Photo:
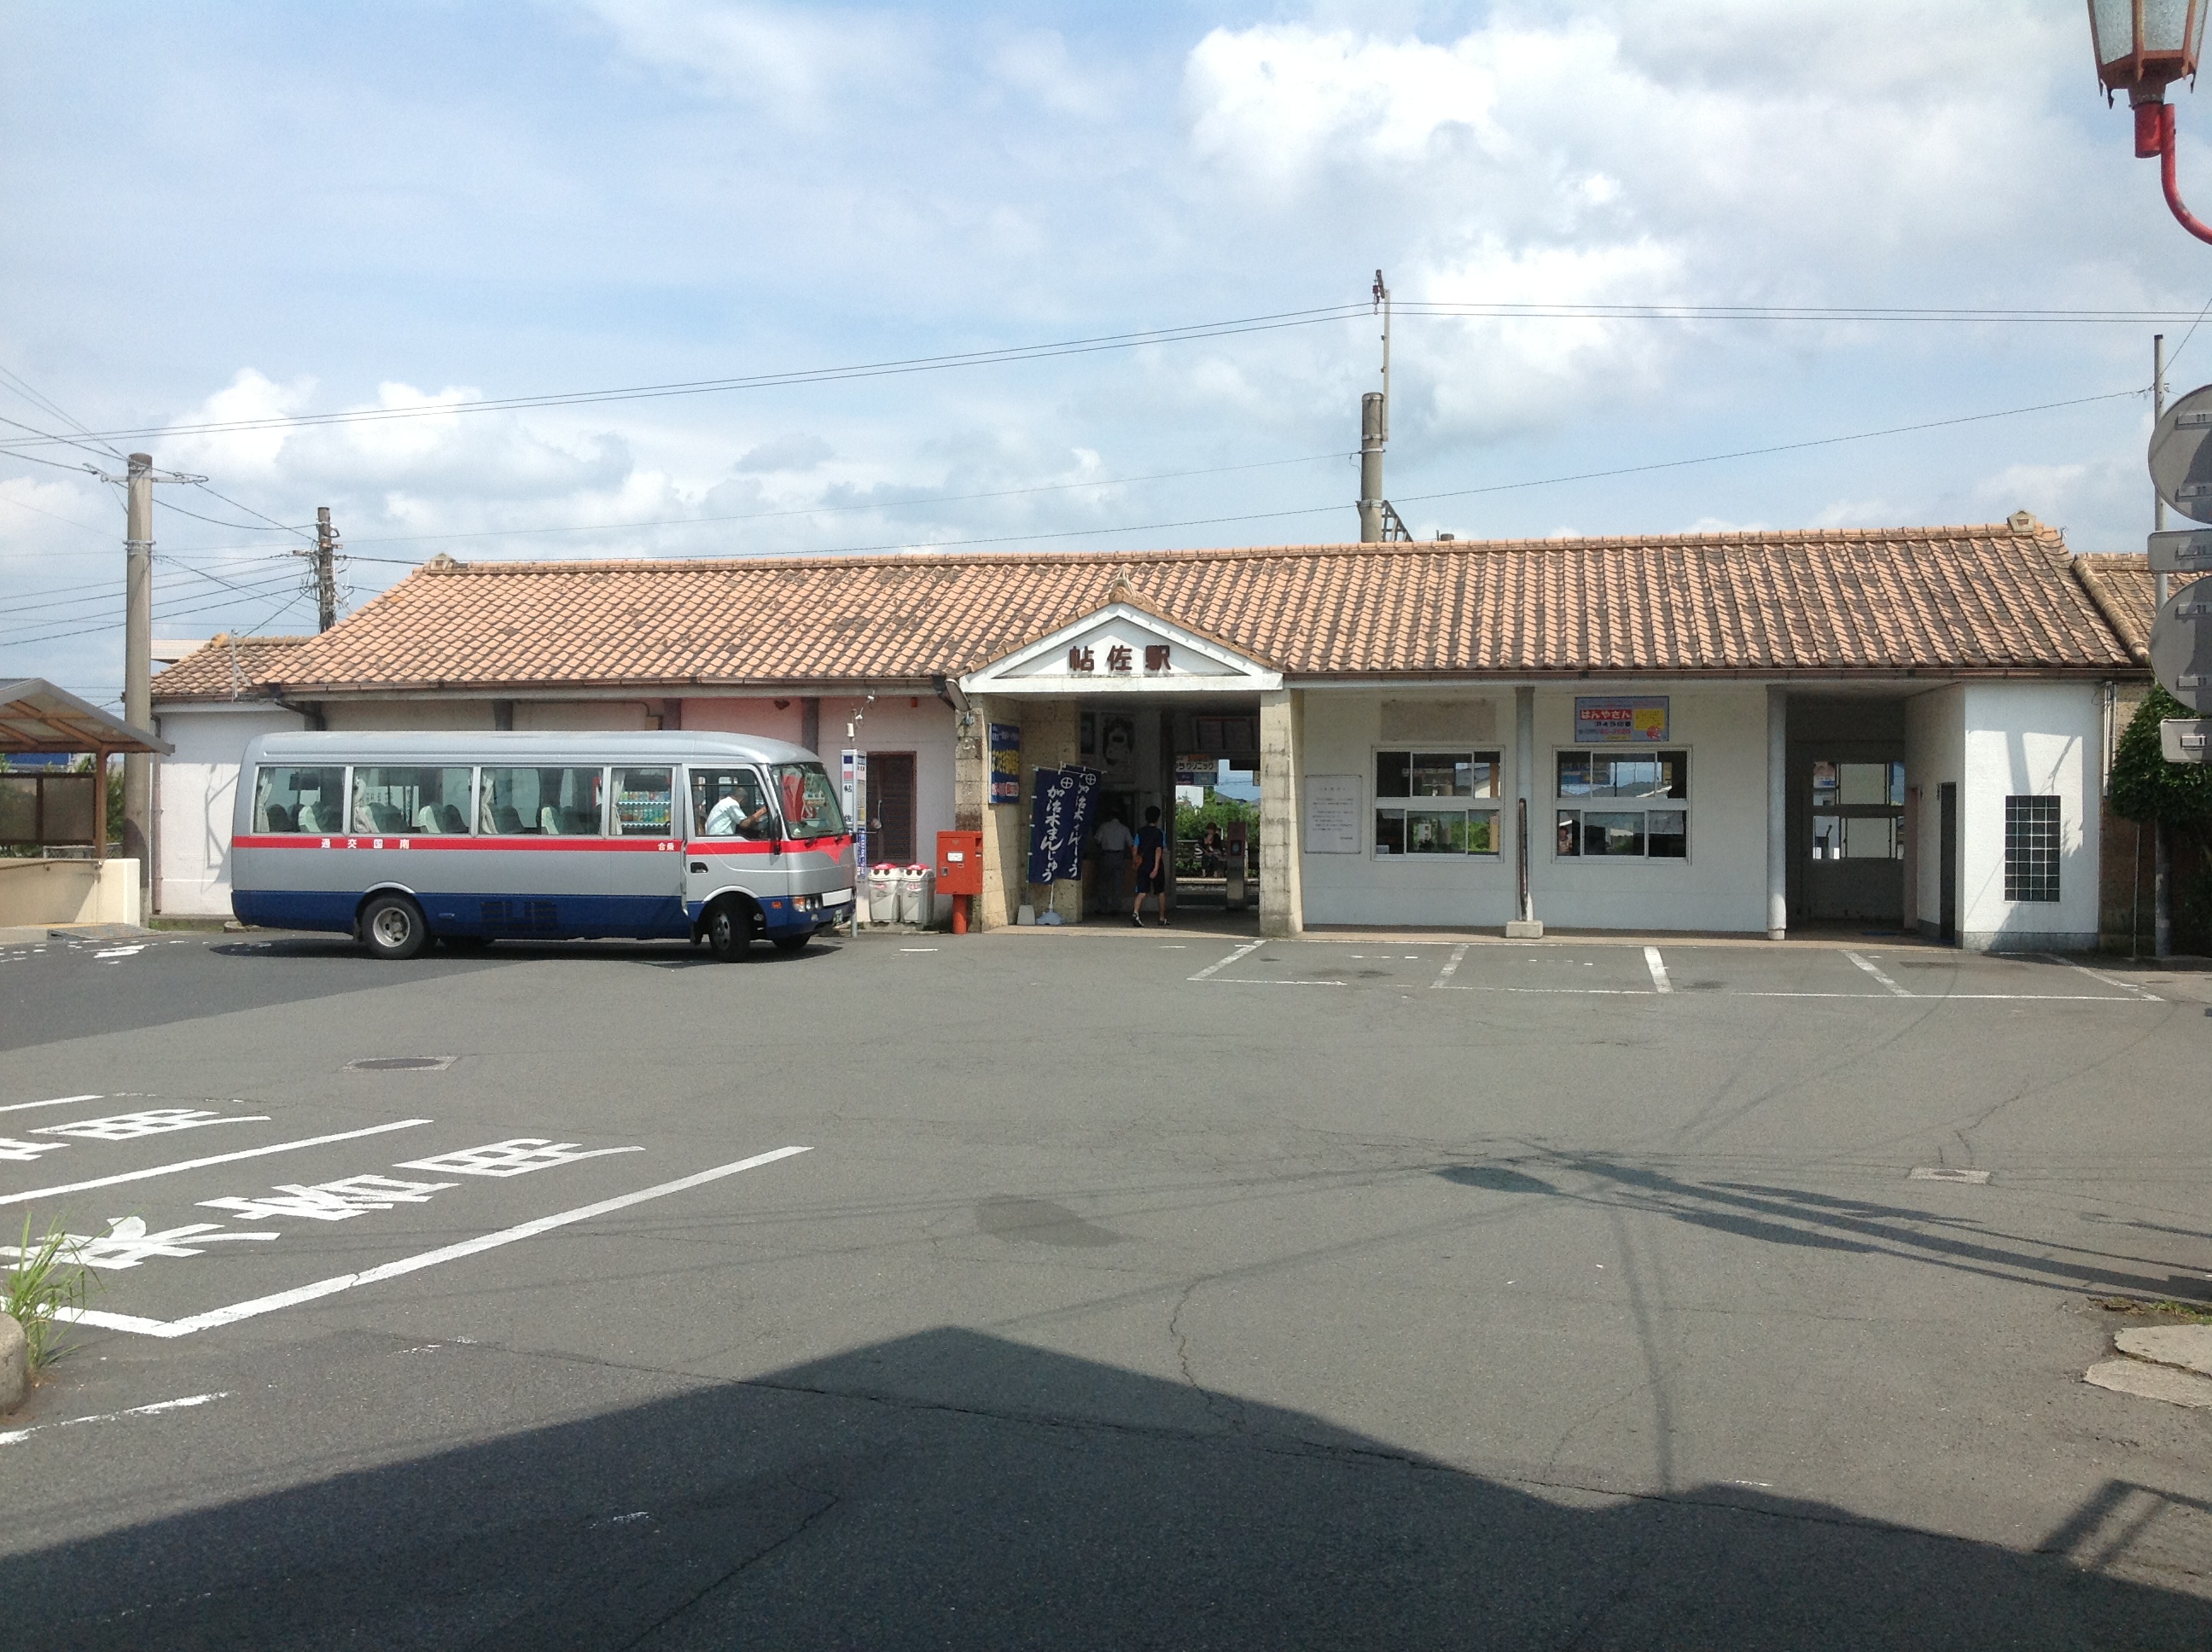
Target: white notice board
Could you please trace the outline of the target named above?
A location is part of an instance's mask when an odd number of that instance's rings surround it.
[[[1361,775],[1308,775],[1306,781],[1306,814],[1304,829],[1304,851],[1308,853],[1358,853],[1361,850],[1361,816],[1364,799],[1364,784]]]

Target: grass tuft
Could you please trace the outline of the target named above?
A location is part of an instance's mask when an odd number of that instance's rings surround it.
[[[2212,1322],[2212,1306],[2179,1302],[2172,1299],[2140,1299],[2120,1297],[2099,1297],[2089,1298],[2094,1305],[2110,1312],[2155,1315],[2201,1322]]]
[[[82,1309],[94,1282],[90,1270],[76,1261],[77,1244],[58,1225],[33,1243],[30,1218],[26,1216],[20,1247],[13,1248],[16,1261],[0,1282],[0,1309],[15,1319],[25,1333],[29,1369],[34,1376],[64,1351],[61,1326],[55,1317],[58,1310]]]

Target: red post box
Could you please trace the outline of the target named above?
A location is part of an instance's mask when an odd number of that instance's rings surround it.
[[[936,889],[939,893],[978,896],[983,892],[982,835],[980,831],[940,831],[937,837]]]
[[[954,830],[938,833],[936,860],[936,889],[952,896],[953,932],[958,935],[969,932],[971,900],[983,893],[982,832]]]

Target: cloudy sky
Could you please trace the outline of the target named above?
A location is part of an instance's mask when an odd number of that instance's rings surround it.
[[[102,700],[120,683],[122,507],[109,446],[210,482],[157,489],[157,637],[312,629],[290,529],[332,507],[356,604],[425,558],[709,556],[964,544],[1091,550],[1354,538],[1358,396],[1376,385],[1377,330],[1364,303],[1378,265],[1399,299],[1388,491],[1422,538],[1991,521],[2026,507],[2094,550],[2140,547],[2151,321],[1778,319],[1807,308],[2168,312],[2171,346],[2212,297],[2212,252],[2180,233],[2094,85],[2079,5],[1987,0],[1559,0],[1486,5],[778,7],[714,0],[40,6],[16,0],[0,23],[0,416],[44,432],[151,433],[0,448],[0,674],[42,674]],[[885,374],[464,413],[442,404],[784,374],[1161,331],[1180,339]],[[2182,94],[2183,181],[2212,201],[2212,107]],[[370,409],[409,416],[223,432],[190,427]],[[2172,373],[2177,392],[2212,376],[2211,321]],[[1603,307],[1758,309],[1757,317],[1620,318]]]

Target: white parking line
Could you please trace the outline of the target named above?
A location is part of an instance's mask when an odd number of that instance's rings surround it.
[[[56,1316],[100,1327],[130,1331],[168,1339],[226,1325],[501,1247],[567,1225],[684,1191],[811,1150],[793,1145],[650,1187],[562,1212],[353,1273],[345,1274],[179,1320],[164,1322],[90,1310],[58,1312]]]
[[[0,1106],[0,1113],[4,1113],[103,1100],[104,1096],[98,1094],[87,1094]]]
[[[0,1433],[0,1446],[14,1445],[39,1432],[92,1424],[111,1422],[133,1417],[155,1415],[199,1406],[230,1396],[228,1391],[218,1391],[146,1405],[114,1412],[67,1419]]]
[[[2055,954],[2043,954],[2048,960],[2103,984],[2135,994],[2139,999],[2153,1002],[2164,1002],[2160,997],[2130,983],[2090,969]]]
[[[1656,993],[1671,993],[1674,990],[1660,951],[1656,946],[1646,946],[1642,950]]]
[[[1204,981],[1214,975],[1221,969],[1256,951],[1266,943],[1262,941],[1255,941],[1240,947],[1231,953],[1188,978],[1192,981]]]
[[[1431,984],[1433,989],[1446,988],[1451,985],[1453,977],[1470,950],[1468,945],[1463,944],[1455,947],[1448,960],[1443,967],[1437,980]]]
[[[0,1195],[0,1206],[22,1204],[40,1199],[161,1176],[212,1165],[258,1157],[425,1125],[433,1121],[419,1118],[180,1162],[95,1179]]]
[[[1915,996],[1883,972],[1869,960],[1855,951],[1847,951],[1844,954],[1853,964],[1871,976],[1896,997],[1911,998]]]

